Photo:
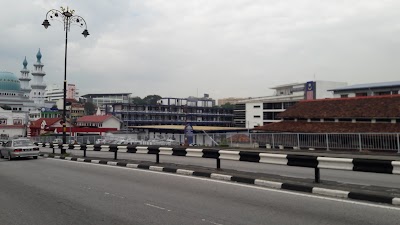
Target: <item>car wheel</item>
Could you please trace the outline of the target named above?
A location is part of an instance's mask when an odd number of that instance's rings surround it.
[[[33,159],[38,159],[38,156],[33,156]]]

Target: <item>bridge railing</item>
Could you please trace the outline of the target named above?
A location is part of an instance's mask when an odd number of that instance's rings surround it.
[[[116,161],[119,153],[151,154],[156,155],[156,163],[159,163],[160,155],[179,156],[189,157],[210,158],[216,159],[216,168],[221,169],[221,160],[229,160],[282,165],[302,167],[314,168],[315,183],[320,183],[320,169],[327,169],[346,170],[364,172],[384,173],[389,174],[400,174],[400,161],[390,160],[371,159],[351,158],[344,158],[326,157],[295,154],[274,154],[252,151],[232,151],[210,148],[211,149],[194,148],[190,148],[178,146],[149,146],[127,145],[102,145],[98,144],[92,145],[83,145],[63,144],[55,145],[52,143],[36,143],[38,146],[52,148],[54,154],[57,149],[82,150],[85,158],[88,151],[92,151],[113,152]]]
[[[400,153],[400,142],[399,133],[254,133],[243,132],[239,133],[209,133],[211,134],[197,133],[193,135],[193,145],[207,147],[217,147],[215,146],[226,147],[264,148],[279,149],[295,149],[318,150],[334,150],[357,151],[387,151]],[[142,145],[183,145],[185,142],[185,136],[182,134],[168,134],[148,135],[138,134],[136,137],[137,141],[136,143]],[[72,137],[68,136],[67,139],[68,144],[72,140],[80,144],[95,144],[97,139],[102,139],[102,136],[84,136]],[[56,137],[32,137],[31,139],[36,142],[47,143],[53,142]],[[118,137],[120,140],[125,139],[122,137]]]

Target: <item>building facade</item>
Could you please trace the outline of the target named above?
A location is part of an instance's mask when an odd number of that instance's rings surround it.
[[[93,103],[96,107],[98,107],[103,111],[105,111],[105,106],[106,104],[115,103],[129,103],[131,95],[131,93],[98,93],[94,94],[90,94],[82,95],[81,98],[82,98],[84,102],[89,102]]]
[[[127,129],[131,126],[156,125],[182,125],[189,123],[193,126],[213,126],[230,127],[234,126],[233,121],[233,110],[215,107],[215,100],[208,98],[163,98],[159,100],[157,105],[138,105],[127,103],[123,103],[107,104],[106,110],[107,108],[106,114],[112,114],[121,120],[123,124],[123,129]]]
[[[374,83],[360,84],[340,87],[338,88],[333,89],[329,90],[332,91],[335,98],[361,97],[370,96],[394,95],[395,95],[399,94],[400,86],[400,81],[394,81],[392,82],[386,82]]]
[[[277,123],[268,124],[264,126],[255,129],[260,131],[275,132],[310,133],[396,133],[400,132],[400,100],[400,95],[388,96],[373,96],[365,97],[325,99],[306,101],[301,101],[278,116],[283,120]]]
[[[270,96],[251,98],[240,101],[235,105],[234,112],[234,120],[235,126],[240,127],[252,128],[262,126],[266,124],[281,121],[278,117],[278,114],[284,111],[298,102],[305,99],[309,100],[318,99],[332,98],[333,94],[327,90],[346,85],[347,84],[342,82],[320,81],[312,81],[304,83],[295,83],[277,86],[270,89],[275,90],[275,94]]]
[[[27,114],[23,112],[19,112],[15,111],[7,110],[0,108],[0,139],[2,140],[10,138],[17,136],[25,136],[26,134],[26,125],[28,122]]]

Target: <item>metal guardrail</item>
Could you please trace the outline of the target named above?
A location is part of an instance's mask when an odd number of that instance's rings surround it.
[[[218,146],[231,147],[260,148],[283,149],[329,150],[362,151],[387,151],[400,153],[400,142],[399,133],[308,133],[241,133],[210,133],[209,134],[199,133],[194,134],[193,141],[193,145],[212,147]],[[181,144],[185,143],[185,136],[182,134],[164,134],[155,136],[150,139],[149,134],[137,134],[137,140],[143,145],[168,145],[165,140],[170,139],[175,140],[175,144]],[[67,137],[67,141],[75,140],[80,144],[95,144],[97,139],[102,139],[102,136],[79,136],[77,137]],[[45,142],[50,143],[57,137],[47,136],[49,137],[30,137],[35,142]],[[117,138],[123,139],[121,136]]]
[[[320,183],[320,169],[331,169],[352,171],[367,172],[391,174],[400,175],[400,161],[390,160],[367,159],[351,158],[342,158],[326,157],[292,154],[275,154],[255,152],[245,151],[231,151],[216,149],[206,149],[179,147],[161,146],[116,145],[84,145],[63,144],[55,145],[52,143],[35,143],[39,146],[52,148],[54,154],[56,149],[82,150],[85,158],[87,155],[87,151],[92,151],[113,152],[115,161],[118,157],[118,153],[126,153],[149,154],[156,155],[156,163],[160,163],[160,155],[179,156],[189,157],[210,158],[216,159],[216,168],[221,169],[221,159],[226,160],[241,161],[292,166],[310,168],[314,168],[315,182]]]

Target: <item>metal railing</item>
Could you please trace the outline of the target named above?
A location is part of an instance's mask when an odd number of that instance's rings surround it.
[[[237,132],[233,133],[208,133],[210,134],[198,133],[194,134],[193,139],[193,145],[202,146],[236,147],[243,148],[292,149],[323,150],[365,151],[373,150],[374,151],[388,151],[400,153],[400,144],[399,133],[260,133]],[[182,134],[149,134],[141,133],[134,136],[116,136],[112,137],[90,136],[67,137],[68,143],[75,141],[80,144],[94,144],[99,139],[107,140],[109,142],[114,141],[114,143],[120,141],[131,142],[135,141],[136,144],[147,145],[183,145],[185,142],[185,136]],[[41,137],[32,137],[31,139],[36,142],[42,142],[49,143],[54,141],[58,137],[48,136],[43,136]]]

